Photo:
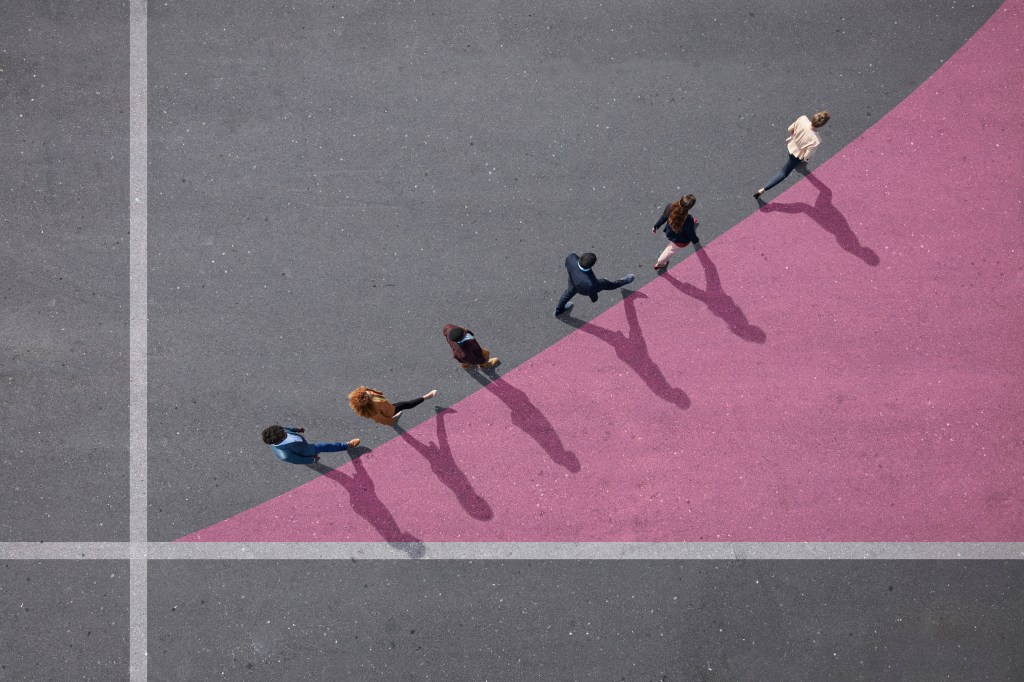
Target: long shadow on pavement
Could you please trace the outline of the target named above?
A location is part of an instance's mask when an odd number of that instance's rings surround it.
[[[696,253],[705,273],[706,289],[702,290],[691,284],[682,282],[666,272],[660,276],[681,292],[705,304],[710,312],[724,321],[732,333],[744,340],[760,344],[766,343],[767,335],[760,327],[750,324],[746,316],[731,296],[724,291],[717,268],[704,247],[697,247]]]
[[[335,469],[320,463],[305,464],[305,466],[317,472],[329,480],[343,487],[348,493],[351,506],[356,513],[370,523],[387,543],[414,558],[419,558],[424,555],[425,549],[422,542],[411,534],[401,529],[391,513],[376,494],[374,484],[358,456],[351,460],[355,475],[347,475],[339,469]]]
[[[875,251],[862,245],[843,214],[832,203],[833,191],[811,172],[803,175],[819,192],[813,206],[804,202],[782,203],[773,201],[766,203],[759,201],[761,212],[805,213],[820,226],[834,236],[841,248],[864,261],[869,266],[878,266],[881,260]]]
[[[514,387],[497,374],[494,370],[468,371],[471,376],[487,390],[504,402],[511,412],[511,419],[513,424],[537,442],[545,451],[553,462],[574,473],[579,472],[581,467],[578,457],[572,452],[566,449],[559,436],[548,419],[530,400],[526,393]]]
[[[465,511],[474,519],[486,521],[493,518],[493,512],[486,500],[476,493],[466,475],[459,467],[452,454],[443,418],[457,411],[451,408],[435,407],[437,431],[437,443],[426,444],[396,425],[395,429],[399,432],[401,438],[426,459],[431,469],[440,481],[452,491]]]
[[[592,322],[585,322],[566,315],[559,318],[565,323],[608,343],[614,350],[618,358],[633,369],[655,395],[682,410],[688,409],[691,404],[689,397],[683,390],[669,384],[658,366],[651,358],[635,308],[635,298],[647,298],[646,294],[620,289],[629,330],[628,336],[620,331],[607,329]]]

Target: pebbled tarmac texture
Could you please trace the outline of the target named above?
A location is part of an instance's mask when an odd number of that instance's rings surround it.
[[[550,317],[565,276],[561,262],[568,251],[594,250],[605,277],[636,271],[644,283],[657,250],[648,230],[664,202],[687,190],[698,194],[702,236],[708,242],[753,211],[750,192],[780,166],[780,138],[795,114],[828,106],[835,114],[816,164],[839,150],[932,73],[995,9],[996,3],[949,7],[795,2],[767,13],[735,3],[708,3],[683,10],[674,2],[608,7],[587,3],[549,7],[487,3],[432,5],[256,4],[236,9],[191,2],[154,6],[150,12],[150,536],[167,541],[237,513],[313,477],[305,468],[284,466],[258,441],[259,430],[270,423],[300,423],[316,438],[360,436],[371,449],[392,437],[390,430],[359,419],[340,400],[349,389],[365,382],[400,400],[437,386],[448,405],[480,388],[451,361],[439,330],[448,321],[468,324],[511,369],[560,338],[568,329]],[[423,408],[408,413],[407,429],[432,414]],[[606,296],[592,311],[605,310],[616,299]]]
[[[5,561],[0,568],[0,640],[0,680],[86,680],[103,682],[128,679],[128,563],[115,561],[50,561]]]
[[[128,55],[127,2],[45,3],[23,0],[4,3],[0,15],[0,125],[4,130],[0,172],[0,320],[0,418],[5,444],[0,456],[0,477],[5,483],[0,499],[0,541],[41,540],[93,541],[126,540],[128,527]]]
[[[151,680],[242,679],[363,680],[592,680],[596,681],[765,680],[1017,680],[1024,669],[1024,654],[1017,645],[1024,637],[1021,562],[839,561],[677,562],[673,561],[303,562],[159,562],[152,567],[151,592]]]
[[[698,193],[703,239],[710,241],[754,211],[749,192],[777,169],[782,130],[795,114],[827,105],[835,114],[816,164],[835,154],[939,67],[996,10],[997,2],[927,4],[787,2],[769,9],[732,2],[620,4],[394,3],[150,3],[150,539],[172,539],[256,505],[318,474],[278,463],[256,436],[271,421],[303,423],[315,437],[360,435],[374,448],[392,434],[345,411],[337,398],[361,382],[402,398],[437,385],[447,405],[480,388],[452,364],[438,330],[445,321],[467,322],[513,369],[569,332],[548,316],[563,283],[561,261],[568,250],[596,250],[605,276],[635,270],[643,284],[656,249],[647,229],[663,202],[686,190]],[[150,563],[150,675],[155,679],[392,679],[396,673],[414,679],[656,679],[1014,679],[1022,676],[1020,562],[165,562]],[[126,3],[42,3],[6,2],[0,24],[0,114],[13,163],[0,164],[4,201],[2,313],[4,455],[0,517],[5,539],[125,539],[127,526],[127,204],[127,24]],[[128,665],[126,562],[10,562],[0,578],[0,679],[125,679]],[[577,313],[596,316],[618,300],[607,297]],[[433,415],[422,407],[405,426]]]

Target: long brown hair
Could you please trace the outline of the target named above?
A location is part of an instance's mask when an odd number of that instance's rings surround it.
[[[687,194],[672,205],[668,221],[670,229],[674,232],[679,232],[683,226],[691,208],[695,205],[696,201],[695,195]]]

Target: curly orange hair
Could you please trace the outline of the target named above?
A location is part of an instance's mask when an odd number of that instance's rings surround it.
[[[373,409],[372,405],[373,399],[373,395],[368,388],[364,386],[360,386],[349,393],[348,398],[349,404],[352,410],[361,417],[370,418],[373,413]]]

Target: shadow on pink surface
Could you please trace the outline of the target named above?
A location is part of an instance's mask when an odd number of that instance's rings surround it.
[[[717,268],[704,247],[699,245],[696,249],[696,255],[703,269],[707,288],[702,290],[691,284],[682,282],[667,272],[662,272],[662,278],[681,292],[705,304],[710,312],[724,321],[732,333],[743,340],[763,345],[767,340],[767,335],[763,329],[750,323],[741,308],[736,304],[735,300],[724,291]]]
[[[488,391],[504,403],[510,411],[511,423],[531,438],[541,447],[554,463],[572,473],[578,472],[582,469],[577,455],[565,447],[560,436],[544,413],[535,406],[525,392],[516,388],[492,369],[485,369],[478,372],[470,371],[470,375]]]
[[[484,521],[493,519],[493,512],[486,500],[476,492],[466,475],[459,467],[452,454],[445,424],[445,417],[458,412],[453,408],[435,407],[436,442],[425,443],[400,427],[396,426],[402,440],[410,446],[426,460],[435,476],[453,493],[461,506],[472,518]]]
[[[620,292],[623,299],[623,308],[628,326],[628,334],[621,331],[608,329],[593,322],[584,322],[567,315],[559,319],[564,323],[582,331],[610,345],[621,361],[634,370],[652,392],[661,399],[681,410],[687,410],[691,405],[690,397],[683,390],[673,386],[666,379],[663,372],[651,358],[636,311],[636,299],[644,299],[648,296],[640,291],[632,292],[623,288]]]
[[[777,201],[762,203],[759,211],[765,213],[779,212],[792,214],[801,213],[805,214],[834,237],[841,248],[862,260],[869,266],[878,266],[881,261],[876,252],[870,248],[863,246],[844,215],[833,204],[833,191],[812,171],[803,175],[807,181],[819,191],[813,205],[805,202],[784,203]]]
[[[387,543],[397,547],[414,558],[422,556],[424,552],[421,541],[410,533],[402,530],[391,512],[376,493],[374,483],[358,456],[350,461],[352,471],[351,475],[319,463],[306,464],[305,466],[320,474],[324,479],[336,484],[346,490],[352,510],[371,525]]]

